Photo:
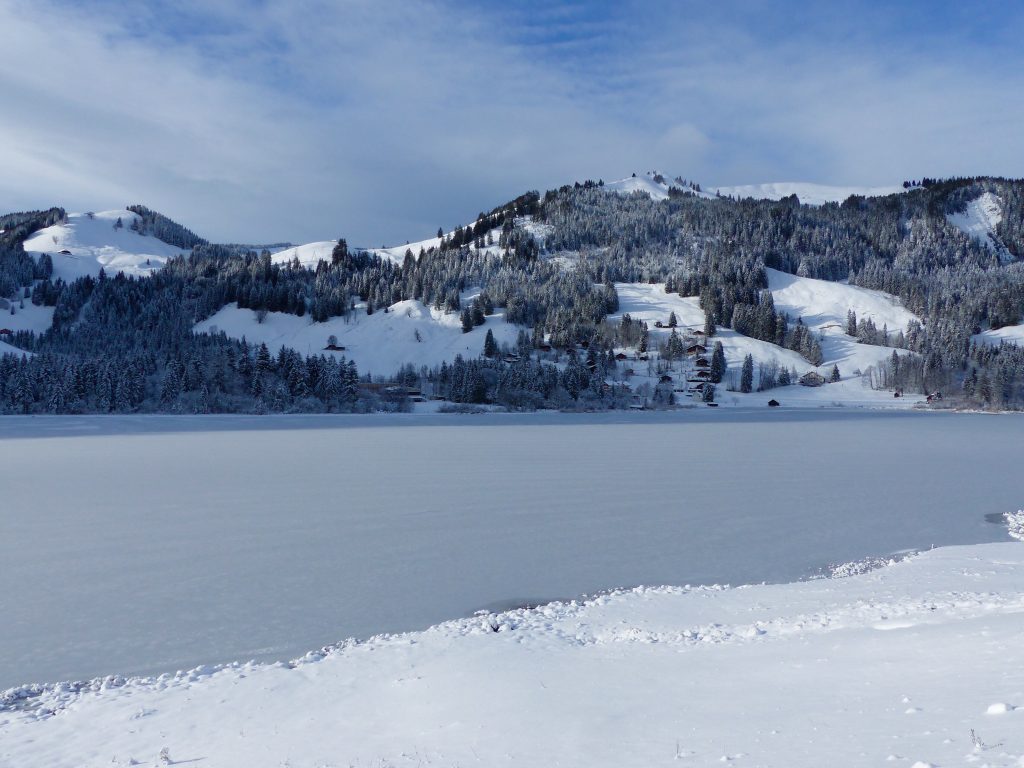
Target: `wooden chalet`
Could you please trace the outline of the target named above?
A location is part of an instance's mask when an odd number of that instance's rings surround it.
[[[825,378],[815,371],[811,371],[800,377],[799,382],[801,385],[809,387],[816,387],[824,385],[826,383]]]
[[[706,358],[700,357],[694,360],[694,365],[700,368],[710,368],[710,362]]]
[[[770,399],[768,403],[769,408],[770,407],[779,407],[780,405],[779,401],[778,401],[774,399]]]
[[[707,348],[702,344],[697,343],[687,347],[686,352],[689,355],[693,355],[698,354],[702,355],[707,352]]]

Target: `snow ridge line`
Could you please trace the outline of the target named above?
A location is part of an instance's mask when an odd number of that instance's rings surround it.
[[[421,638],[440,635],[454,639],[459,636],[522,633],[524,641],[541,639],[579,646],[631,643],[694,647],[779,640],[802,634],[866,628],[886,629],[904,626],[909,619],[927,623],[930,615],[961,621],[989,614],[1024,612],[1024,592],[1006,596],[988,592],[948,592],[918,599],[887,602],[856,600],[837,604],[820,612],[777,617],[743,624],[710,623],[676,630],[651,630],[635,624],[603,625],[599,616],[592,623],[581,618],[586,610],[598,608],[630,597],[651,598],[731,591],[731,587],[640,587],[611,592],[586,601],[557,602],[534,608],[527,608],[449,621],[420,632],[378,635],[362,641],[351,639],[310,652],[290,662],[235,662],[219,665],[202,665],[191,670],[151,677],[106,676],[86,681],[24,685],[0,692],[0,713],[15,713],[30,719],[46,719],[82,697],[122,689],[161,690],[189,685],[220,674],[247,674],[262,668],[294,668],[351,653],[417,643]],[[885,622],[898,619],[890,628]]]

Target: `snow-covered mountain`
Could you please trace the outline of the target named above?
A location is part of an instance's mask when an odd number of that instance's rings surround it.
[[[645,193],[655,200],[667,199],[671,185],[705,198],[712,198],[717,196],[732,197],[740,199],[749,198],[771,200],[778,200],[795,194],[802,204],[819,205],[830,202],[842,202],[852,195],[875,197],[905,192],[901,185],[870,187],[860,186],[825,185],[806,182],[777,182],[743,185],[708,187],[698,191],[678,181],[671,180],[662,174],[653,171],[604,184],[606,189],[624,194],[639,192]]]
[[[24,249],[35,256],[49,254],[53,262],[53,278],[63,278],[67,283],[86,275],[97,276],[101,268],[111,275],[122,272],[128,275],[145,275],[162,267],[168,259],[182,253],[182,249],[168,244],[154,237],[133,230],[131,226],[141,218],[130,210],[123,209],[91,213],[74,213],[69,215],[66,222],[40,230],[25,241]]]
[[[876,197],[905,192],[902,186],[882,186],[874,187],[852,186],[834,186],[803,182],[775,182],[749,185],[723,186],[711,188],[720,195],[742,199],[747,198],[777,200],[796,194],[801,203],[811,205],[820,205],[831,202],[842,202],[852,195],[868,197]]]

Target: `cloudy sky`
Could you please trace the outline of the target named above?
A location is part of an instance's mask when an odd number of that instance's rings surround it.
[[[70,210],[103,209],[140,201],[221,242],[309,241],[344,236],[361,246],[403,242],[461,222],[528,189],[542,190],[584,178],[616,179],[653,168],[711,185],[793,180],[864,185],[896,183],[920,175],[995,174],[1023,177],[1024,10],[1019,3],[906,0],[885,11],[876,2],[689,2],[609,2],[409,0],[183,0],[179,2],[107,0],[0,0],[0,211],[63,205]]]

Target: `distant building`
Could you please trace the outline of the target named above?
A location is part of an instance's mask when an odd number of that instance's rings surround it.
[[[801,385],[811,387],[817,387],[825,384],[825,378],[815,371],[811,371],[802,375],[799,381]]]
[[[770,407],[779,407],[780,405],[779,401],[778,401],[774,399],[770,399],[768,403],[769,408]]]

